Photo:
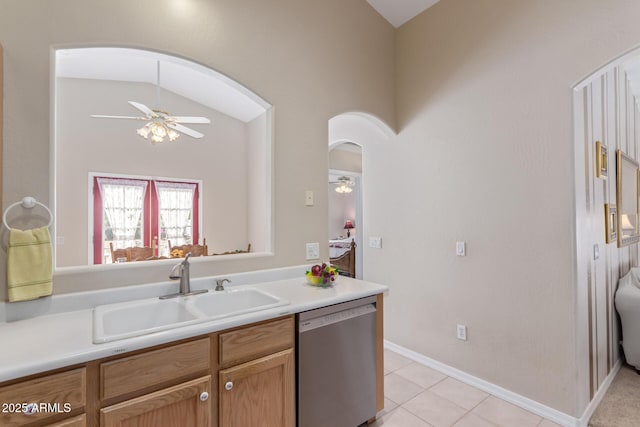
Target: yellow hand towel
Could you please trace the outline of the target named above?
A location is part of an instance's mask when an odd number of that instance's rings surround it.
[[[10,230],[7,254],[7,270],[9,301],[20,301],[34,299],[52,294],[52,249],[49,231],[47,227],[29,230],[20,230],[14,229]]]

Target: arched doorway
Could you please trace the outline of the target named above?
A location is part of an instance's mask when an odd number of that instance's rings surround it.
[[[361,112],[348,112],[335,116],[329,120],[329,172],[328,176],[329,188],[329,200],[328,227],[330,240],[345,240],[347,221],[351,221],[353,235],[356,245],[355,277],[361,279],[366,278],[366,254],[369,248],[368,236],[370,232],[367,227],[366,202],[365,196],[367,189],[366,165],[368,156],[375,155],[372,146],[389,142],[395,135],[394,131],[380,119],[370,114]],[[344,180],[349,179],[352,191],[348,193],[339,193],[335,191],[340,184],[340,179]],[[344,239],[335,239],[340,236]]]

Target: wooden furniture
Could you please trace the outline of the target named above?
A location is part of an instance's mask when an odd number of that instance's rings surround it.
[[[84,411],[86,402],[86,369],[83,367],[62,372],[49,374],[0,387],[0,404],[17,405],[33,403],[39,403],[52,404],[40,411],[40,405],[36,412],[30,415],[25,415],[20,407],[12,406],[3,407],[0,413],[0,425],[5,427],[20,426],[36,421],[43,422],[54,422],[73,415],[78,415]]]
[[[211,255],[226,255],[231,254],[250,253],[251,251],[251,243],[249,243],[246,250],[240,250],[240,249],[232,251],[228,251],[220,253],[214,253]]]
[[[39,412],[33,415],[26,415],[20,412],[0,413],[0,426],[96,427],[151,426],[243,427],[251,425],[267,427],[295,427],[295,387],[294,316],[291,315],[133,352],[92,361],[81,365],[10,381],[0,384],[0,402],[21,402],[70,403],[69,412]]]
[[[203,245],[188,245],[172,246],[170,240],[168,241],[169,247],[169,253],[172,254],[174,253],[174,250],[178,251],[183,255],[179,257],[184,257],[187,253],[191,252],[191,257],[204,256],[208,256],[208,248],[206,244],[206,238],[203,238]]]
[[[220,364],[223,369],[219,371],[219,427],[271,426],[288,427],[295,427],[295,393],[294,318],[291,316],[283,319],[222,333],[219,338]]]
[[[334,258],[330,258],[330,263],[338,268],[339,274],[355,278],[356,243],[353,238],[349,244],[349,249],[345,252],[339,256]]]
[[[129,261],[139,261],[148,260],[155,256],[155,247],[131,247],[127,248]]]
[[[114,249],[112,242],[109,242],[112,263],[123,262],[139,261],[157,259],[162,259],[162,257],[156,257],[156,248],[153,242],[151,247],[130,247],[119,249]]]

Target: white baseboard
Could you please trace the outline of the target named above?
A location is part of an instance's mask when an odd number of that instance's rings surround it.
[[[591,401],[588,405],[585,411],[582,416],[578,421],[577,427],[587,427],[590,419],[601,401],[606,393],[616,375],[620,369],[622,365],[621,359],[618,359],[611,371],[607,376]]]
[[[400,354],[418,363],[425,365],[442,373],[493,395],[565,427],[587,427],[590,418],[605,394],[621,365],[620,359],[615,365],[588,406],[581,418],[577,418],[552,408],[506,389],[435,360],[386,340],[384,340],[384,347]]]

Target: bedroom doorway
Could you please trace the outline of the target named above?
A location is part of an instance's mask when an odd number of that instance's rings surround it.
[[[362,279],[362,229],[363,222],[362,201],[362,146],[347,140],[339,143],[331,145],[329,149],[328,202],[329,250],[331,260],[346,256],[355,256],[355,260],[352,264],[353,273],[356,278]],[[350,254],[352,241],[355,245],[355,249]]]

